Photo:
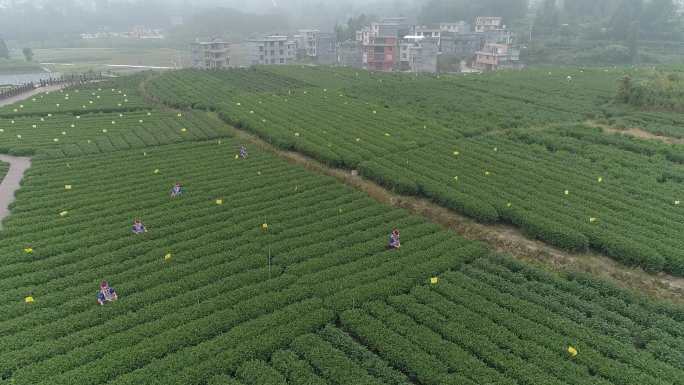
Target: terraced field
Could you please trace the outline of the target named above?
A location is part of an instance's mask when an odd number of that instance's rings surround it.
[[[492,253],[485,245],[467,240],[424,219],[381,204],[331,178],[315,174],[248,143],[249,158],[236,157],[241,142],[228,136],[230,131],[201,111],[170,111],[148,104],[138,111],[126,111],[109,133],[127,137],[141,132],[135,117],[156,121],[143,131],[158,138],[195,121],[184,133],[206,132],[181,141],[172,140],[72,153],[61,147],[44,147],[44,140],[73,119],[53,111],[22,118],[29,122],[53,114],[38,127],[23,127],[28,138],[21,151],[37,152],[0,234],[0,384],[45,385],[119,384],[581,384],[684,384],[684,308],[625,292],[584,275],[555,276]],[[100,114],[83,114],[69,133],[76,145],[101,137],[99,124],[113,115],[104,108]],[[119,300],[100,307],[95,300],[99,282],[106,278],[119,294]],[[402,230],[402,249],[386,250],[387,234],[395,226]],[[140,218],[149,230],[140,236],[130,233],[133,219]],[[184,195],[170,198],[171,185],[182,182]],[[0,135],[0,147],[16,148],[10,136]]]
[[[616,81],[623,73],[617,70],[560,70],[554,73],[538,70],[477,76],[445,77],[363,74],[343,69],[284,67],[210,74],[194,72],[174,72],[149,81],[148,91],[175,107],[198,107],[189,100],[198,100],[201,107],[216,110],[225,121],[252,132],[282,148],[298,151],[337,167],[360,170],[362,175],[400,193],[420,195],[486,223],[513,223],[533,237],[572,251],[597,250],[631,266],[684,276],[684,247],[677,236],[684,231],[684,212],[680,211],[684,147],[611,135],[581,124],[586,120],[601,117],[614,107],[604,105],[611,99]],[[232,89],[226,94],[206,92],[195,86],[203,76],[219,79],[217,89]],[[263,90],[254,86],[259,70],[267,80],[278,74],[282,79],[272,84],[276,89]]]

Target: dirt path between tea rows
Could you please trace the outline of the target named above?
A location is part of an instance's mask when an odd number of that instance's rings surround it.
[[[455,232],[467,239],[485,242],[498,252],[510,255],[518,259],[545,269],[557,272],[584,272],[612,282],[621,287],[648,294],[652,296],[684,304],[684,278],[672,276],[664,273],[650,274],[638,268],[627,267],[602,254],[589,252],[578,254],[570,253],[533,239],[529,238],[517,228],[507,225],[484,225],[423,198],[398,195],[373,182],[352,174],[347,170],[332,168],[299,153],[281,150],[266,142],[256,136],[241,130],[235,129],[235,136],[275,154],[294,164],[299,164],[312,171],[334,177],[341,182],[367,194],[379,202],[407,210],[413,214],[422,216]]]

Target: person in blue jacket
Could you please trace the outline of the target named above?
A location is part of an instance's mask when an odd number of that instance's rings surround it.
[[[118,300],[118,296],[115,290],[109,286],[107,281],[102,281],[100,285],[100,289],[97,296],[97,300],[100,305],[104,305],[105,302],[109,302]]]
[[[239,152],[242,159],[246,159],[248,155],[246,147],[243,145],[241,145],[240,148]]]
[[[180,183],[176,183],[172,188],[171,193],[171,198],[179,196],[183,194],[183,190],[181,185]]]

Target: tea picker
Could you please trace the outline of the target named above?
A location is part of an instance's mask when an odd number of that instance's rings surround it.
[[[118,300],[118,296],[115,290],[109,286],[107,281],[102,281],[100,285],[100,289],[97,296],[97,300],[100,305],[104,305],[105,302],[109,302]]]
[[[246,159],[248,155],[246,147],[243,145],[241,145],[239,151],[240,156],[242,159]]]
[[[398,229],[394,228],[391,233],[389,239],[389,243],[388,248],[391,249],[398,249],[401,247],[400,240],[400,234]]]
[[[139,219],[136,219],[132,227],[132,232],[135,234],[139,234],[147,232],[147,230],[143,224]]]
[[[183,194],[183,191],[182,186],[180,183],[176,183],[172,188],[171,192],[171,196],[172,198],[177,197]]]

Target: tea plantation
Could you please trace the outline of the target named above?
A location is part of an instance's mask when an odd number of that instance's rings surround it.
[[[554,275],[509,259],[424,219],[384,205],[336,181],[280,159],[272,153],[231,137],[232,129],[203,110],[172,110],[146,102],[138,109],[114,111],[110,99],[98,111],[65,113],[45,107],[38,113],[3,117],[0,147],[7,152],[35,154],[0,234],[0,384],[209,384],[684,384],[684,308],[627,292],[582,274]],[[367,127],[350,123],[363,116],[365,102],[306,85],[305,80],[266,73],[239,86],[264,96],[241,95],[234,110],[220,110],[223,117],[246,108],[245,117],[256,115],[253,123],[240,125],[284,145],[291,132],[293,146],[309,154],[333,154],[363,162],[380,162],[375,155],[401,156],[392,143],[407,154],[434,143],[457,132],[448,127],[398,129],[418,118],[391,114],[376,106],[376,114],[391,120],[395,127],[371,120]],[[527,144],[519,132],[504,135],[455,136],[453,144],[474,143],[460,148],[456,160],[487,156],[491,180],[518,159],[503,146],[545,148],[543,144]],[[272,126],[300,96],[315,112],[319,97],[308,99],[311,93],[356,104],[357,114],[344,115],[352,133],[327,123],[315,131],[308,110],[295,104],[289,114],[297,124]],[[98,284],[105,279],[117,290],[119,300],[101,306],[96,303]],[[393,227],[401,228],[402,248],[387,251],[387,236]],[[130,79],[96,85],[131,95]],[[407,169],[438,180],[417,163],[420,157],[410,157]],[[475,151],[478,140],[495,140],[501,151],[491,149]],[[137,217],[146,225],[147,233],[132,235],[130,226]],[[185,193],[172,199],[170,188],[181,182]],[[511,208],[521,205],[528,190],[521,190]],[[249,149],[247,160],[237,156],[240,144]],[[598,188],[612,184],[611,174],[601,173],[605,180]],[[595,174],[585,180],[587,190],[594,187]],[[298,87],[295,97],[280,87]],[[545,178],[564,180],[549,171]]]
[[[606,119],[618,106],[609,103],[622,70],[539,70],[472,76],[434,77],[360,73],[346,69],[281,67],[211,73],[187,71],[169,73],[149,81],[149,92],[170,106],[215,110],[227,122],[254,133],[283,148],[298,151],[336,167],[359,170],[362,175],[401,193],[423,196],[485,223],[508,223],[519,227],[532,237],[571,251],[596,250],[630,266],[635,265],[650,271],[684,275],[684,246],[679,235],[684,231],[684,197],[682,193],[684,145],[647,141],[602,131],[584,124],[589,119]],[[267,80],[275,75],[282,77],[270,90],[256,87],[259,73]],[[199,87],[204,79],[219,85],[209,90]],[[644,113],[636,111],[623,116],[623,120],[635,119]]]

